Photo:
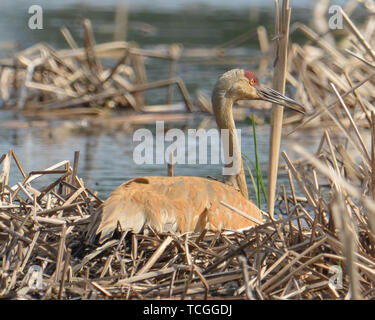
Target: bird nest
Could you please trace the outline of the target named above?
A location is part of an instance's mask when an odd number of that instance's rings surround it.
[[[375,273],[374,240],[366,217],[361,213],[352,217],[345,214],[337,215],[343,203],[334,198],[328,207],[317,194],[311,194],[315,207],[305,199],[296,199],[292,178],[290,197],[285,192],[280,199],[279,208],[285,214],[276,220],[266,219],[266,223],[242,232],[231,231],[176,234],[172,233],[158,234],[151,229],[139,234],[118,230],[113,239],[96,248],[85,244],[85,233],[91,214],[102,202],[93,191],[86,187],[81,179],[77,177],[78,152],[72,168],[69,161],[63,161],[44,170],[25,173],[13,150],[1,157],[0,254],[2,258],[0,272],[0,297],[8,299],[194,299],[198,298],[235,299],[336,299],[352,298],[354,294],[367,299],[374,298]],[[24,179],[12,186],[8,184],[12,159]],[[37,178],[48,177],[59,176],[45,187],[35,188]],[[352,201],[353,211],[359,208]],[[339,224],[344,218],[347,224]],[[290,163],[292,170],[298,170]]]

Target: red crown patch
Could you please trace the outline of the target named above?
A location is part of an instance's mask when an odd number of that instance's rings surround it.
[[[255,75],[251,72],[247,70],[245,70],[244,73],[245,73],[245,77],[249,79],[250,84],[254,86],[258,86],[259,84],[259,82]]]

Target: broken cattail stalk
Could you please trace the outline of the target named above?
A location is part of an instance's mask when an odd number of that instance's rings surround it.
[[[285,85],[287,70],[287,53],[289,34],[289,27],[291,11],[288,0],[283,0],[282,9],[281,20],[278,19],[279,7],[278,0],[276,0],[276,19],[275,26],[276,36],[279,38],[276,40],[275,55],[276,63],[274,69],[273,88],[283,94],[285,91]],[[272,105],[271,124],[270,146],[269,163],[269,174],[268,197],[268,211],[272,219],[274,216],[274,207],[276,188],[279,157],[283,114],[283,107],[278,105]]]

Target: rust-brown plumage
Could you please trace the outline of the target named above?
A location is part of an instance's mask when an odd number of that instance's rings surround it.
[[[125,183],[115,190],[101,208],[97,211],[93,221],[99,225],[92,226],[97,232],[102,234],[100,241],[104,240],[107,235],[111,235],[117,222],[123,227],[131,228],[135,232],[139,232],[145,224],[151,225],[157,232],[176,231],[181,233],[189,231],[199,231],[205,229],[220,230],[224,227],[230,229],[238,229],[255,224],[243,217],[236,214],[219,202],[223,201],[231,205],[261,221],[261,216],[258,208],[230,186],[217,181],[204,178],[183,176],[179,177],[166,177],[150,176],[146,177],[136,178]]]
[[[253,99],[275,102],[300,112],[304,112],[304,108],[293,100],[286,97],[269,88],[260,87],[257,79],[251,72],[240,69],[233,69],[223,74],[218,80],[212,93],[212,101],[218,129],[229,129],[229,149],[227,153],[239,162],[241,167],[237,174],[224,176],[224,183],[209,179],[198,177],[157,177],[153,176],[136,178],[126,182],[116,189],[110,196],[97,210],[93,215],[87,233],[87,237],[90,242],[97,240],[102,242],[111,237],[118,224],[122,230],[130,229],[134,232],[139,232],[147,224],[158,232],[171,231],[183,232],[198,231],[205,229],[216,230],[228,229],[235,230],[249,227],[262,222],[261,212],[248,198],[248,194],[243,166],[241,158],[241,151],[235,131],[235,126],[232,114],[232,104],[238,100]],[[220,203],[220,200],[240,210],[252,218],[248,219],[236,213]],[[230,162],[225,166],[231,166]]]

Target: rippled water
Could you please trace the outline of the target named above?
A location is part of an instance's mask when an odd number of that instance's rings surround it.
[[[99,191],[101,197],[106,198],[111,191],[125,180],[142,175],[166,175],[166,165],[136,165],[133,161],[133,148],[132,133],[138,126],[122,130],[106,130],[93,133],[88,130],[73,130],[70,122],[63,123],[54,121],[39,127],[24,129],[7,129],[0,127],[0,154],[4,153],[13,147],[26,171],[42,169],[65,159],[73,160],[74,150],[81,150],[78,174],[94,189]],[[182,1],[178,6],[176,1],[164,1],[152,1],[153,6],[149,5],[149,1],[129,2],[129,22],[128,39],[137,41],[141,47],[151,49],[177,42],[182,43],[185,49],[200,48],[211,48],[222,44],[262,24],[272,33],[273,13],[273,1],[249,1],[245,0],[225,1]],[[15,1],[1,0],[0,9],[5,13],[0,21],[0,42],[16,42],[18,48],[24,48],[43,40],[57,48],[67,47],[58,29],[64,25],[68,25],[78,42],[82,41],[80,22],[81,17],[89,17],[93,24],[97,43],[113,40],[115,1]],[[239,60],[234,63],[201,59],[188,59],[183,57],[178,66],[177,75],[183,79],[192,96],[197,88],[209,95],[218,75],[227,70],[236,67],[244,67],[257,70],[257,62],[260,57],[255,31],[254,36],[231,53]],[[175,175],[191,175],[220,177],[222,168],[218,165],[178,165],[175,169]],[[269,129],[268,125],[258,126],[258,145],[261,165],[264,169],[264,176],[267,176]],[[26,27],[28,18],[27,9],[30,4],[41,4],[44,10],[44,30],[31,30]],[[149,80],[164,79],[168,77],[167,64],[147,59],[146,64]],[[242,151],[250,157],[254,157],[253,141],[249,123],[241,122],[238,127],[243,128]],[[310,1],[291,1],[292,6],[297,5],[293,12],[293,21],[306,20],[311,16]],[[283,141],[282,149],[289,150],[289,143],[298,142],[313,147],[316,143],[316,137],[307,133],[302,137],[294,135]],[[164,103],[167,91],[160,90],[148,93],[146,97],[149,104]],[[168,127],[187,128],[196,128],[202,120],[198,117],[185,123],[170,123]],[[13,114],[0,110],[1,121],[13,120]],[[12,183],[21,178],[19,175],[10,177]],[[281,183],[286,182],[286,176],[280,175]],[[1,57],[11,52],[1,50]],[[208,127],[216,127],[212,119]],[[259,75],[260,80],[265,76]],[[154,124],[147,126],[153,128]]]

